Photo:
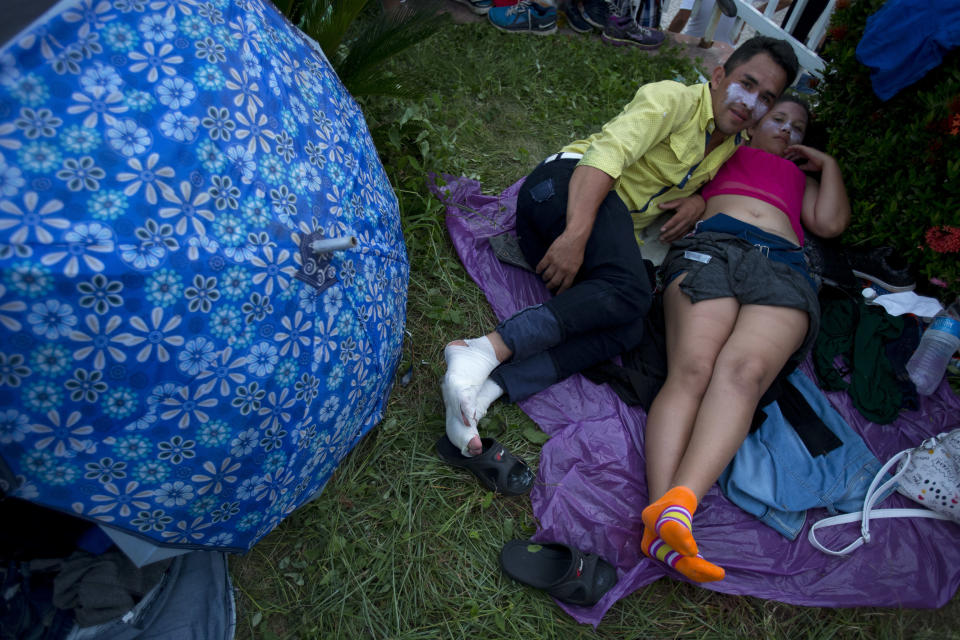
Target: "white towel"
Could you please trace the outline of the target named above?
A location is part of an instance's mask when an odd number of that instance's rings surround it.
[[[882,305],[889,315],[897,316],[909,313],[925,318],[932,318],[944,308],[936,298],[920,296],[913,291],[902,292],[880,295],[873,300],[874,304]]]

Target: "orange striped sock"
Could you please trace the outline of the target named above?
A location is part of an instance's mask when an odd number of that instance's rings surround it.
[[[678,486],[671,489],[658,500],[643,510],[642,519],[645,527],[660,537],[674,550],[685,556],[696,556],[698,552],[697,545],[692,533],[692,518],[697,506],[697,500],[695,495],[688,487]]]
[[[649,557],[668,565],[689,579],[696,582],[709,582],[721,580],[726,576],[723,568],[707,561],[700,555],[688,556],[680,554],[659,537],[650,528],[645,528],[642,544],[643,552]]]

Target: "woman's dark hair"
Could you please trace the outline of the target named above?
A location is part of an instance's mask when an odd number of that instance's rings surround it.
[[[791,102],[799,105],[804,109],[808,123],[813,119],[813,116],[809,102],[804,98],[792,92],[784,92],[776,101],[774,105],[785,102]]]
[[[807,118],[807,126],[804,137],[804,144],[819,149],[826,149],[827,137],[825,129],[817,120],[807,99],[796,93],[790,92],[786,92],[777,99],[776,104],[787,102],[791,102],[800,105],[805,111]]]
[[[791,86],[796,79],[799,69],[799,62],[792,48],[786,41],[767,36],[757,35],[747,41],[736,49],[725,62],[723,66],[725,74],[729,74],[737,67],[751,59],[756,55],[763,53],[769,55],[785,72],[787,76],[786,86]]]

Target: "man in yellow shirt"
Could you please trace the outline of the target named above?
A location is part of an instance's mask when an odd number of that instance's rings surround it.
[[[783,41],[758,35],[737,48],[722,67],[715,68],[708,84],[687,86],[669,80],[642,86],[622,112],[589,138],[571,143],[539,165],[526,179],[517,201],[517,237],[523,254],[555,296],[545,303],[522,310],[481,338],[453,341],[445,349],[447,368],[442,387],[446,410],[447,442],[437,443],[449,453],[444,458],[453,463],[451,450],[466,458],[487,453],[475,426],[492,402],[505,392],[510,401],[519,401],[572,374],[637,346],[643,338],[643,319],[649,308],[652,290],[634,233],[652,222],[665,208],[676,211],[661,229],[661,239],[668,243],[688,232],[704,210],[704,201],[694,193],[709,180],[740,144],[740,132],[759,120],[796,76],[799,64],[790,46]]]

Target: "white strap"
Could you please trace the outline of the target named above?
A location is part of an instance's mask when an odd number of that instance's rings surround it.
[[[903,472],[909,465],[912,448],[900,452],[891,458],[875,476],[866,494],[863,511],[829,517],[819,521],[812,525],[808,533],[808,539],[812,545],[822,552],[836,556],[844,556],[871,540],[869,529],[870,518],[914,517],[950,520],[948,516],[926,509],[903,508],[873,510],[874,503],[896,484]],[[861,536],[839,551],[828,549],[817,540],[815,533],[818,528],[855,522],[861,520]],[[877,487],[889,469],[901,459],[905,459],[902,469],[890,479]]]

